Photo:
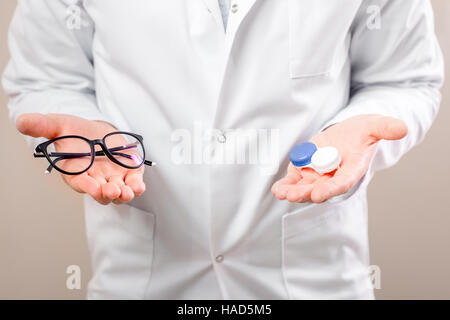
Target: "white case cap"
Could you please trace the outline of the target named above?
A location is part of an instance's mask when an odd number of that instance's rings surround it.
[[[311,159],[311,165],[317,172],[322,174],[334,171],[338,168],[341,162],[341,157],[337,148],[333,147],[325,147],[321,148],[318,148],[316,152],[313,155]]]

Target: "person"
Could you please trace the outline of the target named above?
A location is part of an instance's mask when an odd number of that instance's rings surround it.
[[[9,45],[12,57],[3,77],[3,85],[10,98],[10,118],[32,146],[45,139],[74,134],[95,140],[117,130],[142,134],[148,158],[159,165],[131,170],[106,161],[97,161],[85,174],[62,176],[73,190],[86,194],[84,200],[88,242],[94,271],[88,287],[88,299],[373,299],[369,265],[366,188],[375,171],[394,165],[406,152],[423,139],[438,111],[443,73],[443,58],[434,32],[432,7],[428,0],[274,1],[196,1],[76,1],[60,0],[30,1],[20,0],[10,27]],[[335,172],[320,175],[312,169],[289,166],[289,150],[304,140],[339,149],[343,162]]]

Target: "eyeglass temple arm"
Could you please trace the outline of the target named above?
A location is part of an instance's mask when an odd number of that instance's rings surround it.
[[[89,153],[72,153],[56,152],[52,152],[48,154],[50,155],[48,156],[59,157],[80,157],[89,156],[91,155],[90,151]],[[125,150],[134,148],[137,146],[132,144],[132,145],[121,146],[119,147],[109,148],[108,150],[112,152],[121,150]],[[95,154],[97,156],[104,156],[105,154],[103,150],[99,150],[101,151],[96,151]],[[34,156],[35,157],[45,157],[45,155],[41,154],[37,154],[35,151]]]
[[[50,153],[49,156],[54,157],[58,157],[73,158],[80,157],[89,156],[92,154],[90,153],[60,153],[54,152],[56,153]],[[113,152],[118,150],[122,150],[134,148],[136,146],[134,145],[130,145],[126,146],[123,146],[107,149]],[[45,157],[45,155],[40,150],[34,152],[33,156],[36,158],[41,157]],[[103,151],[101,149],[100,151],[96,151],[95,154],[97,156],[103,156],[105,155]],[[42,153],[37,153],[40,152]]]
[[[63,160],[80,158],[92,155],[89,153],[81,153],[75,154],[77,153],[67,154],[63,154],[65,155],[53,153],[49,156],[55,156],[60,155],[60,156],[53,160],[53,164],[56,164],[58,161]],[[116,155],[125,157],[129,159],[133,159],[132,157],[126,154],[118,152],[112,152],[113,155]],[[50,173],[53,167],[51,163],[47,169],[46,169],[45,173]],[[96,151],[96,156],[102,156],[106,155],[102,151],[98,151],[97,153]]]
[[[72,156],[70,157],[60,157],[56,158],[53,162],[54,164],[59,161],[65,159],[76,158],[80,156]],[[119,155],[129,159],[134,159],[130,155],[117,152],[113,152],[113,155]],[[157,163],[148,160],[144,160],[144,164],[150,166],[155,166],[156,164]],[[47,168],[45,172],[46,174],[51,172],[53,166],[50,164],[48,168]]]
[[[157,164],[155,162],[147,160],[144,160],[144,164],[150,166],[154,166]]]
[[[39,154],[35,152],[33,155],[36,159],[37,158],[45,157],[45,155],[43,154]]]
[[[55,156],[60,155],[60,156],[53,160],[53,164],[55,164],[61,160],[65,160],[70,159],[80,158],[92,155],[89,153],[81,153],[75,154],[77,153],[65,154],[64,155],[60,154],[53,153],[49,156]],[[51,163],[46,170],[45,173],[50,173],[53,167]],[[96,154],[96,156],[104,156],[104,155],[103,151],[97,151]],[[122,156],[126,154],[124,154],[116,152],[112,152],[113,155],[120,155]]]
[[[92,155],[89,153],[50,153],[49,156],[59,157],[55,159],[54,158],[53,163],[55,163],[64,159],[70,159],[83,157]],[[133,157],[127,154],[119,152],[114,151],[130,149],[136,147],[136,145],[131,145],[123,146],[107,149],[114,155],[118,155],[130,159],[134,160]],[[154,166],[157,164],[144,158],[144,164],[150,166]],[[104,151],[96,151],[95,154],[97,156],[103,156],[105,155]],[[52,169],[51,163],[47,169],[46,169],[45,173],[50,173]],[[40,154],[34,153],[34,157],[45,157],[45,154]]]

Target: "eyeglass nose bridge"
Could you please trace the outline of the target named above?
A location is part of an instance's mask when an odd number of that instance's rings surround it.
[[[108,149],[105,144],[103,140],[104,139],[96,139],[91,141],[93,146],[98,145],[100,146],[102,151],[103,151],[108,158],[112,159],[112,158],[109,154]]]

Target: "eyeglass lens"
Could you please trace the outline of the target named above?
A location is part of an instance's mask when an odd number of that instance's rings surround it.
[[[105,137],[104,142],[109,151],[117,161],[124,165],[128,167],[135,168],[139,167],[143,164],[144,160],[144,149],[140,141],[135,137],[131,135],[122,133],[115,133]]]
[[[90,144],[85,140],[78,138],[63,138],[55,141],[47,146],[47,153],[52,162],[53,165],[59,169],[71,173],[78,173],[82,172],[88,168],[92,161],[92,152]]]

